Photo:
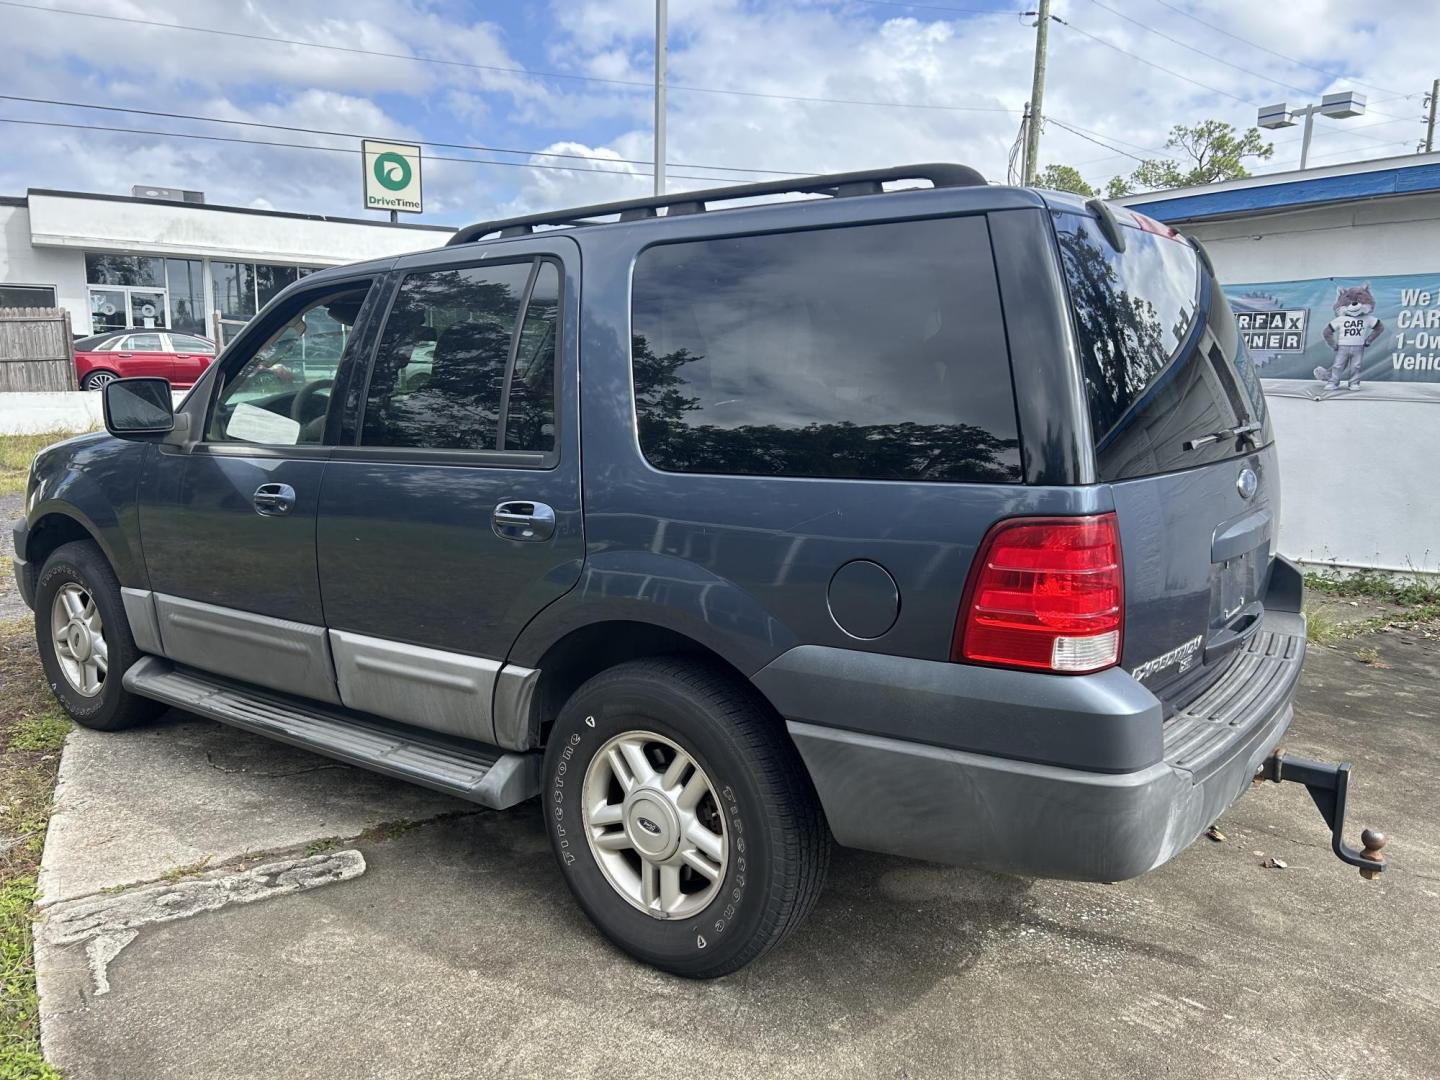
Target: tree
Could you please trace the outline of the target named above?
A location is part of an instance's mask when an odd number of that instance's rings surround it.
[[[1088,197],[1094,196],[1099,193],[1088,184],[1073,166],[1052,164],[1047,166],[1035,177],[1034,186],[1058,191],[1065,191]]]
[[[1208,120],[1192,126],[1176,125],[1166,143],[1166,149],[1182,151],[1190,160],[1154,159],[1143,161],[1128,178],[1118,176],[1111,179],[1106,190],[1107,197],[1115,198],[1141,191],[1196,186],[1249,176],[1244,164],[1247,159],[1265,160],[1273,156],[1273,146],[1263,142],[1259,129],[1251,127],[1240,135],[1231,124],[1217,120]]]

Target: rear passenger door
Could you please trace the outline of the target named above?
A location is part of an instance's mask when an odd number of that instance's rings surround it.
[[[462,247],[401,261],[366,383],[353,391],[346,434],[326,469],[319,505],[318,548],[320,587],[343,702],[354,708],[456,735],[496,742],[490,708],[498,680],[527,674],[501,670],[512,641],[531,616],[573,586],[584,558],[576,404],[578,249],[567,237]]]

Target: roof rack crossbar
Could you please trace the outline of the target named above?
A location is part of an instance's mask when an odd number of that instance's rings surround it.
[[[881,193],[885,182],[919,179],[929,180],[934,187],[982,186],[987,182],[978,171],[968,166],[950,163],[927,163],[907,166],[795,178],[627,200],[472,224],[457,231],[446,246],[470,243],[499,232],[502,237],[530,234],[536,226],[568,226],[586,223],[583,219],[618,214],[621,221],[656,216],[662,208],[670,215],[701,213],[710,208],[710,204],[778,194],[812,194],[834,197]]]

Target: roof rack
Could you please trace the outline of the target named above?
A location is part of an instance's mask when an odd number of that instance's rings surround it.
[[[626,200],[473,224],[459,229],[446,246],[470,243],[496,233],[502,238],[532,234],[536,225],[565,226],[596,224],[588,218],[618,214],[620,222],[656,217],[662,208],[668,217],[706,212],[710,203],[778,194],[811,194],[840,197],[883,193],[883,182],[917,179],[929,180],[935,188],[986,185],[984,177],[972,167],[950,163],[930,163],[739,185]]]

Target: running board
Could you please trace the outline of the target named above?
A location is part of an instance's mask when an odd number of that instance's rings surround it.
[[[205,717],[352,764],[434,789],[494,809],[507,809],[540,793],[540,755],[510,752],[493,747],[447,740],[371,717],[360,718],[325,706],[255,689],[175,665],[157,657],[143,657],[127,671],[122,682],[126,690]]]

